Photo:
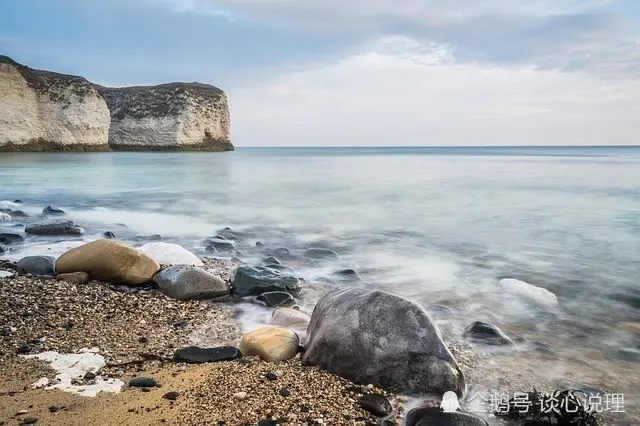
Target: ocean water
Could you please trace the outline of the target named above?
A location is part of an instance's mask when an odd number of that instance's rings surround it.
[[[294,265],[309,283],[342,267],[355,268],[364,280],[360,285],[398,293],[426,306],[445,305],[455,312],[453,318],[437,318],[446,337],[457,338],[466,324],[476,320],[490,321],[525,342],[539,339],[554,347],[567,366],[600,368],[599,385],[637,395],[639,340],[624,323],[640,323],[640,147],[487,147],[479,148],[241,148],[229,153],[0,153],[0,200],[22,199],[21,209],[36,215],[48,204],[62,208],[89,231],[84,240],[96,238],[107,229],[128,240],[137,235],[161,234],[164,240],[178,242],[204,255],[202,240],[228,226],[244,236],[238,248],[244,261],[256,261],[265,255],[255,248],[255,242],[299,252],[310,247],[329,247],[343,258],[337,263]],[[511,293],[498,283],[505,278],[515,278],[554,293],[558,306],[548,306],[527,295]],[[8,254],[16,258],[27,254],[62,251],[69,243],[53,240],[37,239]]]

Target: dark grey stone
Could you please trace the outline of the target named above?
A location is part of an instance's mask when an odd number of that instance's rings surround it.
[[[278,291],[272,292],[266,292],[258,296],[254,300],[255,302],[264,306],[269,307],[290,306],[295,304],[295,300],[292,295],[286,292]]]
[[[231,252],[235,250],[235,243],[226,239],[222,237],[216,236],[217,237],[210,238],[205,241],[207,248],[211,247],[215,248],[217,252]]]
[[[347,281],[361,281],[362,279],[358,273],[354,269],[348,268],[347,269],[343,269],[336,271],[332,273],[332,276],[338,279],[338,280]]]
[[[396,393],[415,394],[455,392],[462,397],[466,391],[466,383],[462,372],[453,356],[441,339],[439,331],[423,308],[407,299],[377,290],[338,288],[326,293],[315,306],[307,332],[307,337],[301,361],[306,365],[316,365],[330,372],[346,378],[357,384],[373,384]]]
[[[187,265],[176,265],[163,270],[154,276],[153,280],[158,286],[159,290],[168,296],[180,300],[191,300],[215,298],[225,296],[230,294],[230,290],[226,282],[220,278],[198,267]]]
[[[0,243],[5,244],[11,244],[20,243],[24,241],[24,237],[18,234],[12,233],[0,233]]]
[[[29,256],[21,259],[17,262],[18,271],[20,274],[43,275],[50,275],[55,274],[55,258],[51,256]]]
[[[53,207],[49,205],[43,209],[42,215],[64,215],[66,214],[63,210]]]
[[[79,236],[84,234],[85,230],[74,222],[72,221],[62,221],[64,222],[59,222],[31,225],[26,227],[25,232],[32,235],[53,236]]]
[[[488,423],[481,418],[473,414],[456,411],[457,412],[446,412],[442,411],[438,408],[417,408],[412,410],[407,414],[406,421],[406,426],[488,426]]]
[[[501,330],[495,326],[484,322],[476,321],[468,326],[464,331],[462,335],[465,338],[473,342],[486,345],[516,347],[515,343]]]
[[[313,259],[328,260],[340,260],[340,256],[336,252],[332,250],[321,248],[312,248],[305,250],[304,255],[309,258]]]
[[[131,379],[129,382],[129,386],[132,387],[144,387],[148,388],[157,386],[157,381],[153,378],[139,377],[138,377]]]
[[[281,261],[277,259],[277,258],[273,256],[270,256],[262,260],[262,263],[266,265],[271,265],[275,264],[278,265],[282,265]]]
[[[0,253],[3,253],[7,251],[6,247],[1,244],[0,245]]]
[[[238,296],[245,296],[256,295],[272,291],[282,291],[287,292],[295,296],[299,295],[301,291],[301,284],[299,279],[294,275],[271,268],[260,266],[240,266],[233,272],[232,283],[233,293]]]
[[[175,401],[176,400],[180,397],[181,393],[177,391],[172,391],[164,394],[163,397],[164,398],[171,401]]]
[[[116,235],[111,231],[107,231],[103,233],[103,237],[105,237],[107,239],[116,239]]]
[[[369,394],[366,394],[359,398],[358,403],[360,407],[378,417],[384,417],[390,414],[393,409],[391,404],[387,397],[380,394],[373,393]]]
[[[30,216],[23,211],[21,210],[12,210],[11,209],[10,214],[13,217],[11,218],[16,218],[20,217],[21,218],[26,218]]]
[[[237,348],[230,346],[211,348],[202,348],[193,346],[179,349],[174,353],[173,360],[177,362],[196,363],[204,363],[234,360],[242,356],[240,352]]]

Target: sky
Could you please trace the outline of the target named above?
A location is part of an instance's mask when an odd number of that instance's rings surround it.
[[[589,145],[640,145],[640,0],[98,0],[1,0],[0,52],[30,67],[80,75],[96,83],[113,86],[156,84],[173,81],[196,81],[216,85],[227,92],[231,110],[233,143],[237,146],[252,146]]]

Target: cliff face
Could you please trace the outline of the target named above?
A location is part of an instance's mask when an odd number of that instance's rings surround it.
[[[230,115],[226,95],[222,90],[210,85],[195,83],[174,83],[143,87],[108,88],[91,84],[85,78],[32,69],[19,64],[5,56],[0,56],[0,151],[125,150],[153,151],[158,150],[229,151],[234,149],[230,141]]]
[[[5,56],[0,56],[0,151],[60,151],[69,150],[92,151],[108,151],[108,133],[110,117],[106,102],[94,87],[85,78],[31,69],[21,65]]]
[[[99,91],[104,97],[111,112],[111,125],[109,133],[109,144],[113,150],[179,150],[202,151],[226,151],[234,149],[230,141],[230,115],[226,96],[224,92],[214,86],[196,83],[171,83],[157,86],[139,87],[111,88],[99,87]]]

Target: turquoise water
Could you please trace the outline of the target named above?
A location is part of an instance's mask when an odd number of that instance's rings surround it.
[[[247,235],[239,250],[248,262],[260,257],[254,246],[257,240],[271,247],[285,246],[294,251],[313,246],[331,247],[342,256],[341,264],[303,268],[299,271],[310,282],[338,267],[353,267],[363,276],[366,285],[402,294],[424,305],[443,304],[455,310],[454,334],[472,320],[487,320],[528,339],[546,340],[559,350],[594,351],[613,363],[626,363],[639,348],[638,338],[624,331],[619,323],[640,321],[640,147],[570,147],[408,148],[241,148],[231,153],[48,153],[0,154],[0,200],[23,199],[23,210],[36,214],[48,203],[64,209],[89,231],[86,239],[96,238],[108,229],[125,238],[156,233],[203,253],[201,240],[228,226]],[[501,278],[516,278],[555,293],[559,307],[550,310],[505,292],[498,284]],[[38,240],[21,248],[13,256],[40,251],[49,241]]]

